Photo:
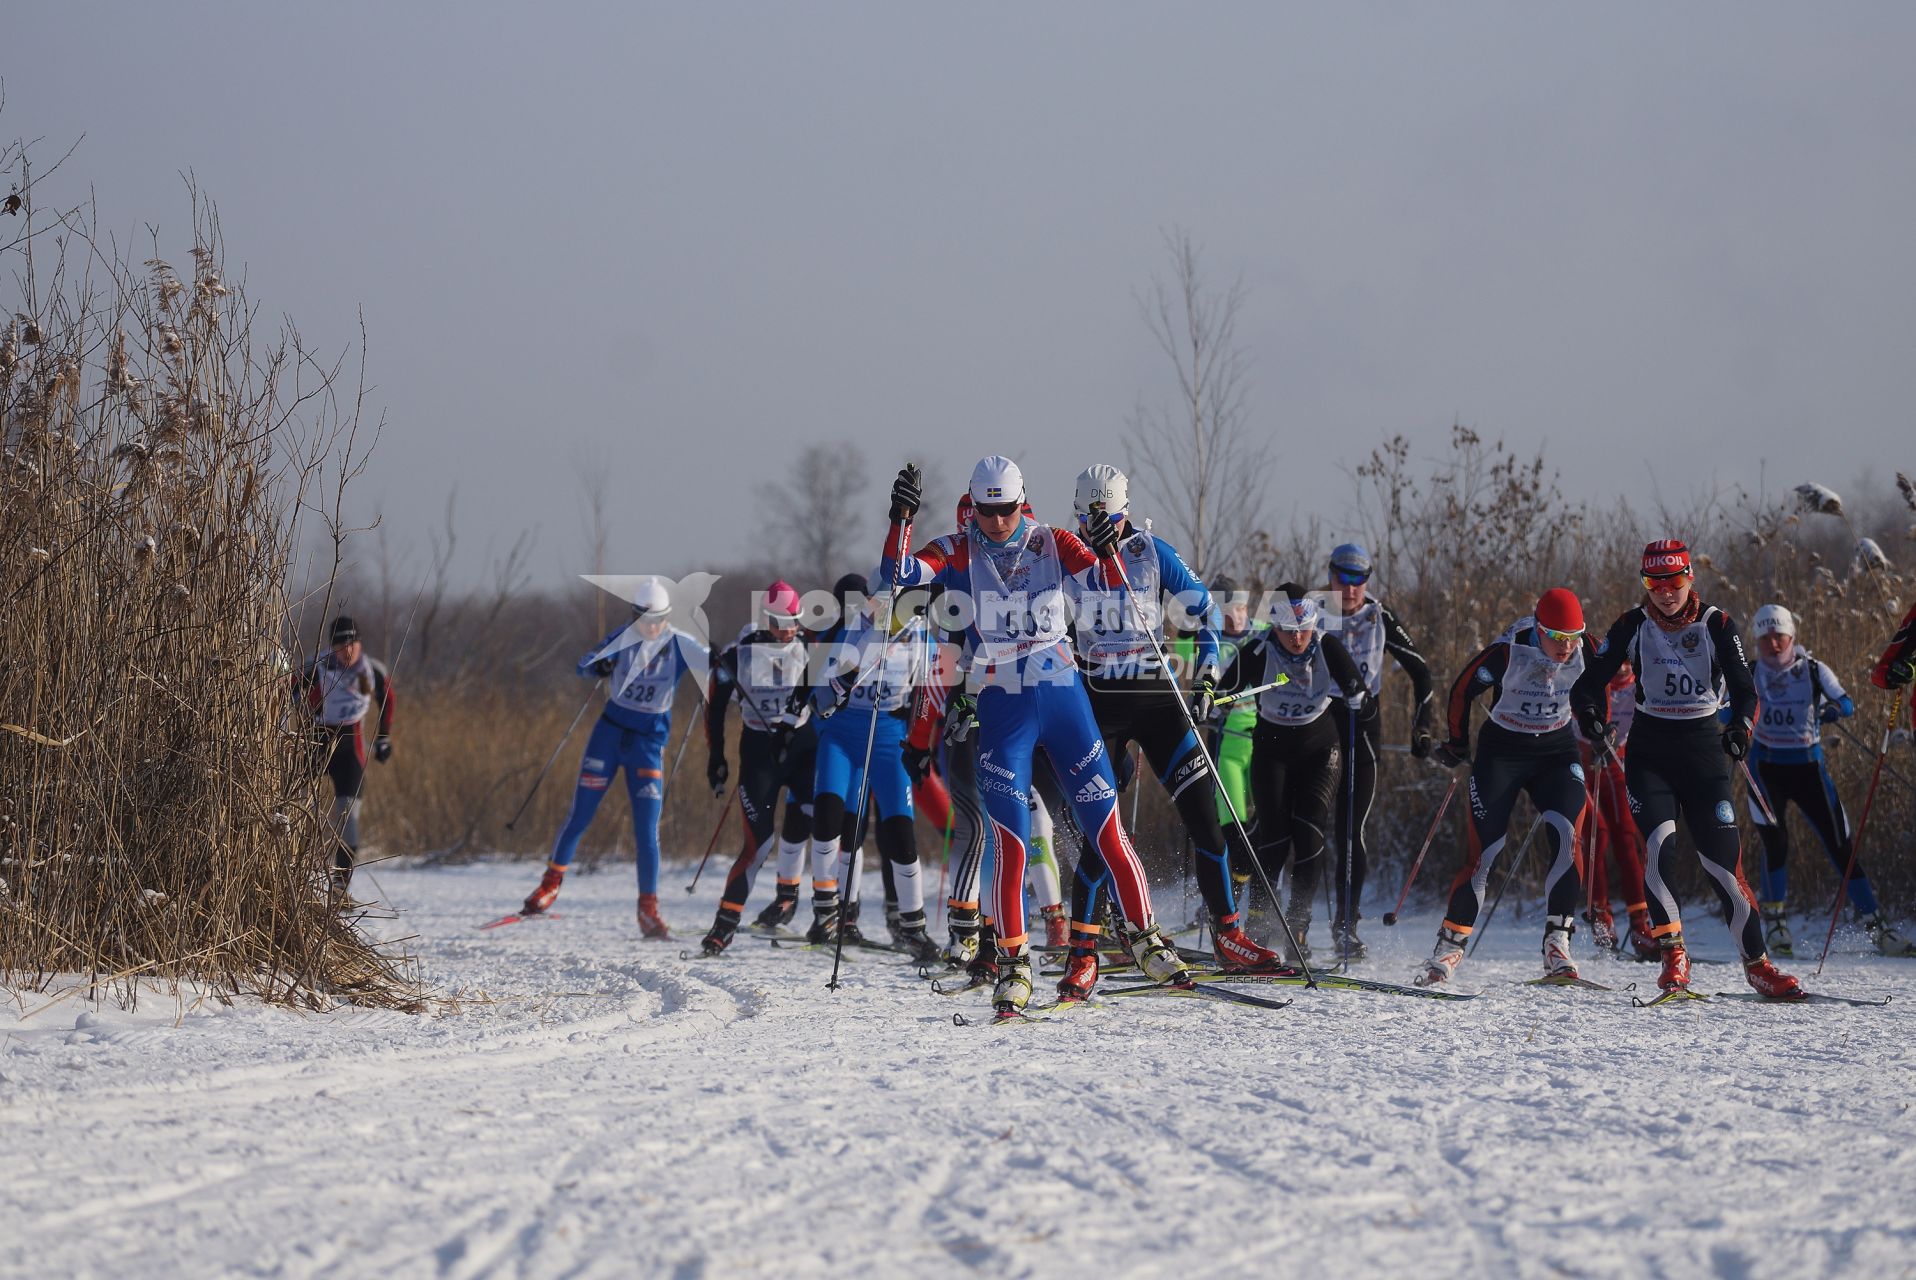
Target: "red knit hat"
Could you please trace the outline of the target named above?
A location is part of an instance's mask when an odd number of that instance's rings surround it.
[[[1649,543],[1644,550],[1641,563],[1641,572],[1643,576],[1655,578],[1668,577],[1692,573],[1692,568],[1689,548],[1679,539],[1664,539]]]
[[[1539,627],[1556,632],[1579,634],[1586,628],[1581,604],[1575,594],[1566,588],[1558,587],[1546,591],[1538,601],[1533,614]]]

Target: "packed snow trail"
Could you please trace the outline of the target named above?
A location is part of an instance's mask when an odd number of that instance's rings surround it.
[[[668,913],[683,941],[638,941],[630,869],[568,878],[557,919],[479,932],[531,887],[535,862],[431,870],[375,867],[354,886],[399,908],[382,933],[412,935],[429,977],[457,1003],[429,1016],[346,1009],[323,1015],[148,995],[133,1013],[21,992],[0,1009],[0,1275],[486,1276],[977,1274],[996,1276],[1367,1273],[1789,1276],[1907,1274],[1916,1262],[1916,963],[1880,959],[1846,933],[1815,990],[1898,998],[1881,1010],[1704,1002],[1640,1011],[1626,994],[1519,986],[1537,973],[1538,909],[1507,910],[1457,985],[1487,994],[1463,1004],[1263,986],[1296,1002],[1280,1013],[1196,1000],[1123,1000],[1049,1024],[954,1028],[950,1014],[986,1015],[987,993],[939,998],[904,964],[867,952],[847,956],[844,991],[825,991],[830,953],[780,949],[742,935],[722,960],[687,961],[716,898],[681,894],[682,868],[667,868]],[[1369,976],[1405,979],[1430,946],[1436,920],[1426,912],[1388,930],[1371,922]],[[1653,982],[1655,966],[1598,960],[1581,933],[1574,944],[1587,976],[1618,986]],[[1697,909],[1690,931],[1702,957],[1729,955],[1724,928]],[[1740,990],[1735,966],[1698,965],[1700,990]]]

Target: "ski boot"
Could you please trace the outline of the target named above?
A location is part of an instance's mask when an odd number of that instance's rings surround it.
[[[884,915],[887,932],[894,937],[898,935],[902,927],[902,914],[895,901],[887,900],[884,909]]]
[[[548,910],[558,895],[565,873],[565,868],[548,864],[536,889],[525,900],[521,908],[521,915],[536,915]]]
[[[328,896],[331,902],[341,907],[352,905],[348,893],[353,872],[352,866],[340,867],[336,866],[329,871],[328,880]]]
[[[1629,927],[1627,939],[1637,960],[1646,962],[1660,959],[1660,947],[1654,936],[1646,904],[1638,904],[1628,909]]]
[[[720,918],[715,921],[711,929],[701,941],[701,953],[707,957],[719,956],[730,945],[736,930],[736,922]]]
[[[1063,1000],[1082,1000],[1089,997],[1099,978],[1100,962],[1096,948],[1098,935],[1077,925],[1074,927],[1064,975],[1057,985],[1058,999]]]
[[[1163,938],[1158,927],[1154,923],[1136,932],[1130,943],[1129,950],[1140,971],[1154,983],[1177,985],[1189,983],[1189,967],[1178,954],[1174,946]]]
[[[853,901],[844,905],[840,912],[841,919],[838,933],[833,936],[832,941],[837,942],[841,936],[843,945],[849,947],[867,947],[875,945],[859,928],[858,924],[861,902]]]
[[[766,930],[776,930],[790,923],[795,917],[798,904],[798,881],[789,884],[782,882],[778,883],[774,901],[758,914],[754,921],[755,927]]]
[[[1341,964],[1346,958],[1353,963],[1366,959],[1368,946],[1356,935],[1354,924],[1341,919],[1333,922],[1333,942],[1332,953]]]
[[[1672,933],[1660,939],[1661,969],[1658,979],[1658,987],[1665,992],[1688,988],[1690,981],[1690,963],[1686,948],[1680,933]]]
[[[975,953],[966,966],[968,979],[975,983],[995,983],[999,977],[995,933],[991,925],[987,923],[982,925],[974,941]]]
[[[1070,922],[1068,914],[1062,904],[1053,904],[1042,907],[1040,913],[1044,924],[1046,945],[1052,947],[1062,947],[1070,944]]]
[[[1862,921],[1863,926],[1881,954],[1894,957],[1916,957],[1916,945],[1889,924],[1882,912],[1878,911]]]
[[[813,918],[806,932],[806,942],[813,945],[828,944],[834,941],[839,917],[839,904],[835,894],[826,895],[815,893],[813,904]]]
[[[670,940],[671,935],[669,929],[659,911],[657,894],[642,894],[638,897],[636,917],[644,939]]]
[[[1446,927],[1440,929],[1436,946],[1423,971],[1414,981],[1417,986],[1447,985],[1464,958],[1467,934]]]
[[[1619,941],[1612,912],[1608,906],[1590,908],[1584,915],[1590,926],[1593,945],[1614,958],[1619,954]]]
[[[1764,929],[1764,943],[1767,953],[1785,957],[1793,957],[1793,940],[1789,926],[1784,902],[1762,902],[1760,906]]]
[[[1240,926],[1233,924],[1214,932],[1214,955],[1220,968],[1227,973],[1279,973],[1287,970],[1279,953],[1255,942]]]
[[[1750,986],[1759,994],[1767,999],[1782,1001],[1792,1001],[1806,999],[1806,993],[1797,978],[1777,969],[1767,956],[1761,956],[1745,962],[1745,976]]]
[[[1294,899],[1290,908],[1284,914],[1285,922],[1289,925],[1290,937],[1296,941],[1294,947],[1290,940],[1286,941],[1287,958],[1286,963],[1292,967],[1307,968],[1313,953],[1308,941],[1308,934],[1311,921],[1311,907],[1308,900],[1298,901]]]
[[[1570,940],[1574,932],[1574,919],[1569,916],[1548,916],[1543,937],[1542,954],[1546,978],[1560,980],[1575,979],[1580,976],[1570,953]]]
[[[915,963],[930,964],[939,960],[941,954],[938,945],[927,935],[925,913],[921,910],[908,913],[901,913],[897,925],[893,931],[893,948],[910,956]]]
[[[1120,915],[1115,902],[1107,900],[1104,905],[1102,929],[1104,934],[1114,947],[1128,952],[1132,949],[1133,937]]]
[[[1032,992],[1032,968],[1029,953],[1022,953],[1001,957],[996,968],[999,972],[993,993],[994,1012],[1001,1018],[1019,1015],[1027,1005]]]

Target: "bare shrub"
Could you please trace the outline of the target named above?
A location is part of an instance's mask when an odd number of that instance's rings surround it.
[[[403,1006],[417,999],[399,960],[371,946],[328,905],[324,875],[331,839],[315,796],[316,763],[308,738],[287,717],[286,574],[299,503],[354,412],[335,397],[337,366],[317,360],[289,325],[267,339],[241,285],[227,276],[217,214],[189,183],[193,237],[181,270],[163,258],[156,235],[150,257],[136,269],[81,208],[38,210],[45,184],[18,143],[0,154],[25,206],[0,251],[10,281],[0,353],[0,723],[0,972],[13,982],[76,971],[107,982],[146,975],[199,979],[272,999],[316,1003],[338,996]]]

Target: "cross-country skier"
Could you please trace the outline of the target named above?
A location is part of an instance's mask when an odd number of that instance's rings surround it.
[[[1593,655],[1578,597],[1561,586],[1544,592],[1530,616],[1519,620],[1471,659],[1454,682],[1448,699],[1447,738],[1438,751],[1438,760],[1453,767],[1471,763],[1468,794],[1472,835],[1470,853],[1453,882],[1445,918],[1419,986],[1447,983],[1464,958],[1465,945],[1475,928],[1493,866],[1505,847],[1512,810],[1520,793],[1528,794],[1544,826],[1548,858],[1543,958],[1545,977],[1568,981],[1579,976],[1569,950],[1581,880],[1577,872],[1577,825],[1586,803],[1586,781],[1571,723],[1570,691]],[[1472,701],[1487,689],[1495,695],[1472,762],[1470,757],[1469,724]]]
[[[1855,706],[1830,668],[1797,642],[1797,620],[1783,605],[1771,603],[1758,609],[1751,623],[1758,655],[1753,671],[1760,708],[1751,755],[1752,772],[1778,823],[1769,823],[1753,795],[1748,808],[1766,850],[1760,897],[1766,946],[1774,956],[1794,954],[1786,913],[1789,841],[1786,808],[1794,803],[1817,835],[1839,875],[1851,868],[1846,897],[1878,949],[1888,955],[1911,955],[1911,944],[1886,921],[1861,862],[1852,865],[1852,832],[1834,782],[1822,758],[1821,726],[1855,715]]]
[[[1764,951],[1761,916],[1742,872],[1730,766],[1747,755],[1758,701],[1739,633],[1728,613],[1701,601],[1694,589],[1689,549],[1679,540],[1650,542],[1640,561],[1645,600],[1617,618],[1572,691],[1573,708],[1585,736],[1596,742],[1610,741],[1607,684],[1625,660],[1637,672],[1636,709],[1625,770],[1636,825],[1643,835],[1650,918],[1663,955],[1659,984],[1666,992],[1689,986],[1689,965],[1676,897],[1669,887],[1674,832],[1679,814],[1685,819],[1743,959],[1747,982],[1765,998],[1794,999],[1804,995],[1799,981],[1776,968]],[[1719,734],[1716,715],[1727,700],[1731,721]]]
[[[807,648],[799,633],[800,596],[788,582],[773,582],[762,597],[763,627],[748,624],[714,660],[705,718],[709,752],[707,779],[715,795],[724,795],[730,771],[725,752],[725,718],[734,697],[740,705],[738,798],[747,827],[744,846],[729,873],[712,928],[701,942],[705,954],[718,955],[733,939],[758,871],[777,842],[777,893],[771,910],[761,915],[760,923],[781,924],[792,919],[807,841],[812,833],[812,804],[817,738],[807,694]],[[815,930],[836,922],[837,888],[833,875],[814,860]],[[775,809],[782,790],[786,798],[782,829],[774,830]]]
[[[1241,646],[1219,682],[1224,689],[1270,686],[1257,695],[1250,787],[1258,817],[1256,857],[1273,883],[1288,861],[1290,868],[1289,906],[1283,913],[1300,950],[1286,960],[1299,965],[1309,960],[1308,934],[1315,891],[1325,863],[1326,834],[1331,828],[1333,799],[1341,766],[1342,746],[1328,708],[1339,698],[1355,708],[1368,690],[1340,637],[1326,631],[1322,607],[1301,585],[1286,582],[1274,593],[1270,608],[1271,627]]]
[[[1115,761],[1135,741],[1170,797],[1193,843],[1197,881],[1213,920],[1216,957],[1226,970],[1270,971],[1280,967],[1277,954],[1253,941],[1242,928],[1229,868],[1228,849],[1217,816],[1216,782],[1191,722],[1209,719],[1219,672],[1217,643],[1208,620],[1214,604],[1204,584],[1167,541],[1129,522],[1128,478],[1111,464],[1093,464],[1077,476],[1074,504],[1082,528],[1099,512],[1118,527],[1122,579],[1099,564],[1071,576],[1067,589],[1075,608],[1074,636],[1093,713],[1108,756]],[[1087,844],[1074,878],[1070,952],[1059,995],[1079,999],[1088,995],[1098,978],[1098,906],[1107,873],[1093,845]],[[1175,681],[1159,662],[1167,593],[1185,615],[1200,620],[1189,714]]]
[[[650,579],[635,590],[632,623],[609,634],[577,663],[579,676],[609,680],[607,701],[585,747],[571,808],[555,841],[541,882],[523,903],[522,914],[539,914],[549,909],[559,893],[564,876],[615,775],[624,770],[635,838],[638,886],[637,921],[644,937],[663,939],[670,936],[657,904],[660,853],[658,830],[665,784],[663,759],[669,737],[672,703],[680,680],[690,672],[702,688],[706,671],[706,649],[693,636],[669,625],[670,593],[663,583]]]
[[[1023,900],[1030,816],[1028,799],[1034,750],[1042,746],[1061,773],[1079,823],[1108,865],[1139,968],[1155,982],[1178,980],[1188,969],[1154,924],[1145,874],[1119,818],[1114,777],[1067,641],[1066,580],[1102,559],[1115,576],[1119,529],[1102,510],[1086,523],[1088,543],[1070,532],[1037,524],[1022,513],[1025,482],[1012,461],[995,455],[977,464],[970,484],[975,516],[963,542],[949,552],[935,544],[900,560],[903,530],[922,502],[918,468],[904,467],[894,485],[882,575],[907,586],[936,582],[968,603],[972,615],[965,631],[974,652],[966,692],[953,691],[948,712],[948,737],[977,733],[980,783],[996,855],[992,890],[1000,970],[993,1003],[1002,1017],[1022,1010],[1031,992],[1031,965]]]
[[[1871,682],[1880,689],[1897,691],[1909,686],[1916,677],[1916,605],[1912,605],[1901,621],[1896,632],[1871,671]],[[1916,732],[1916,699],[1911,699],[1910,728]]]
[[[892,635],[893,599],[889,593],[873,597],[864,576],[850,573],[833,586],[842,618],[823,639],[823,682],[814,686],[814,699],[821,718],[813,799],[813,854],[815,866],[831,868],[828,877],[840,883],[846,942],[863,941],[856,933],[860,895],[860,806],[869,806],[876,819],[876,835],[881,855],[890,866],[899,915],[894,944],[921,962],[936,959],[939,949],[927,935],[910,778],[903,756],[910,702],[914,687],[922,681],[927,657],[922,621],[909,619],[902,635]]]
[[[331,816],[336,840],[330,883],[334,894],[343,898],[353,874],[359,842],[359,821],[368,751],[364,721],[376,707],[376,728],[371,747],[372,757],[383,764],[389,760],[393,751],[391,735],[396,699],[387,667],[365,654],[353,618],[340,614],[330,625],[330,650],[309,662],[297,678],[294,687],[314,721],[316,751],[335,790]]]
[[[1340,608],[1339,634],[1369,691],[1356,719],[1356,739],[1344,762],[1339,794],[1334,799],[1338,864],[1334,874],[1337,908],[1332,930],[1335,953],[1361,960],[1367,948],[1355,931],[1368,870],[1367,821],[1375,801],[1382,731],[1381,692],[1386,655],[1393,659],[1411,680],[1413,704],[1410,744],[1413,757],[1427,759],[1431,751],[1432,680],[1426,662],[1396,615],[1367,590],[1373,571],[1372,559],[1361,544],[1345,543],[1332,550],[1328,568],[1328,584]],[[1350,709],[1335,701],[1330,709],[1342,743],[1352,746]]]
[[[1659,947],[1651,932],[1644,878],[1641,837],[1631,817],[1622,761],[1635,708],[1634,672],[1625,661],[1607,687],[1609,720],[1616,735],[1612,750],[1606,751],[1585,739],[1578,739],[1586,772],[1594,781],[1595,807],[1585,807],[1584,822],[1590,857],[1586,869],[1593,940],[1602,950],[1617,953],[1620,945],[1610,904],[1608,862],[1615,860],[1628,921],[1627,941],[1639,961],[1659,960]]]
[[[1254,825],[1253,808],[1248,787],[1253,734],[1258,715],[1253,699],[1214,709],[1209,726],[1218,787],[1216,810],[1221,828],[1230,823],[1232,805],[1246,824]],[[1217,622],[1215,632],[1220,670],[1228,668],[1240,648],[1271,625],[1265,620],[1251,621],[1251,594],[1226,575],[1218,575],[1209,585],[1209,592],[1216,608]],[[1196,638],[1188,637],[1178,640],[1179,655],[1187,670],[1196,670]],[[1249,868],[1233,866],[1233,885],[1240,888],[1250,877]],[[1236,692],[1219,686],[1218,693]]]

